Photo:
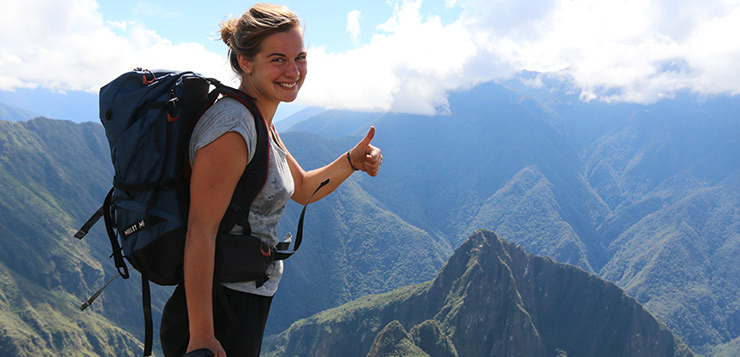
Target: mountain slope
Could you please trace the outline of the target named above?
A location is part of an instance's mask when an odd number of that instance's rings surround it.
[[[0,186],[4,194],[0,204],[0,279],[0,319],[3,327],[0,331],[0,351],[10,351],[12,355],[65,355],[73,352],[83,355],[138,355],[142,345],[137,338],[144,328],[138,293],[139,284],[114,282],[88,311],[80,312],[78,306],[116,272],[108,258],[110,248],[99,226],[83,242],[73,238],[73,227],[79,227],[101,203],[112,177],[108,147],[100,125],[91,123],[77,124],[70,122],[40,118],[25,122],[0,122]],[[161,302],[162,294],[155,291],[155,299]]]
[[[736,177],[740,174],[740,98],[719,98],[698,99],[683,96],[653,105],[586,103],[560,98],[548,108],[493,83],[451,96],[451,115],[434,117],[388,114],[370,122],[378,128],[375,141],[386,157],[380,177],[359,182],[365,190],[402,219],[436,236],[451,237],[450,244],[456,247],[461,237],[480,227],[492,229],[534,253],[579,266],[615,282],[644,304],[698,352],[711,353],[712,346],[729,342],[740,336],[736,302],[740,300],[740,292],[727,286],[740,286],[740,277],[731,267],[739,266],[730,252],[738,252],[737,199]],[[676,209],[675,205],[691,196],[694,208]]]
[[[11,121],[21,121],[28,120],[34,118],[41,116],[30,111],[1,103],[0,104],[0,120]]]
[[[365,190],[362,185],[368,178],[355,174],[330,196],[308,207],[304,229],[304,242],[301,246],[301,252],[285,262],[285,274],[281,282],[280,293],[275,295],[275,301],[267,327],[268,334],[282,331],[298,318],[305,317],[368,294],[388,291],[406,285],[419,283],[433,278],[452,251],[450,244],[440,237],[431,234],[405,221]],[[289,148],[311,148],[291,151],[305,169],[318,167],[336,158],[336,153],[350,145],[348,140],[327,141],[314,135],[303,133],[286,133],[283,138]],[[279,226],[280,233],[295,232],[301,207],[291,201]]]
[[[603,276],[618,283],[655,313],[671,321],[676,332],[681,334],[685,340],[697,346],[712,345],[737,337],[740,318],[739,302],[735,297],[740,295],[738,288],[738,277],[740,273],[740,243],[738,239],[740,212],[737,205],[740,189],[740,175],[723,180],[721,185],[702,189],[679,201],[655,212],[644,218],[618,237],[612,245],[614,256],[611,263],[604,267]],[[711,319],[697,317],[716,316]]]
[[[596,232],[596,226],[610,216],[609,208],[589,185],[580,170],[581,160],[566,134],[549,123],[557,118],[550,110],[497,84],[487,84],[450,97],[451,114],[432,117],[394,114],[388,114],[372,122],[377,127],[376,144],[382,148],[385,157],[383,171],[376,180],[364,182],[362,187],[406,221],[427,231],[447,238],[454,247],[475,229],[485,227],[507,232],[518,232],[517,237],[510,237],[534,253],[556,257],[562,261],[593,271],[604,264],[607,245]],[[532,200],[551,200],[550,211],[535,212],[541,207],[521,203],[520,197],[505,193],[518,185],[527,186],[532,182],[514,183],[518,179],[530,179],[524,172],[535,172],[547,188],[547,198],[536,195]],[[492,200],[503,210],[518,206],[526,211],[518,216],[501,217],[490,212]],[[537,244],[526,239],[535,237],[540,240],[563,240],[564,243]],[[526,217],[540,216],[545,215],[538,223]],[[559,248],[562,244],[574,248],[567,252]],[[549,226],[554,218],[562,227]],[[568,230],[567,235],[555,235]]]
[[[333,160],[355,144],[370,123],[378,128],[374,143],[383,149],[384,167],[375,179],[356,173],[334,194],[308,208],[304,246],[286,265],[286,273],[268,323],[268,333],[278,333],[296,320],[371,293],[378,293],[432,279],[449,255],[475,228],[490,228],[532,253],[575,265],[614,282],[645,306],[697,352],[736,354],[740,334],[738,254],[740,247],[739,215],[740,98],[678,98],[647,106],[627,104],[586,103],[561,98],[541,103],[492,83],[450,95],[450,114],[433,117],[327,111],[325,121],[305,122],[301,129],[335,137],[351,132],[351,136],[331,139],[297,131],[283,132],[283,139],[306,170]],[[0,268],[6,287],[24,297],[35,290],[68,294],[81,301],[114,274],[104,233],[97,227],[82,243],[71,238],[71,233],[97,208],[110,185],[111,173],[107,145],[100,125],[40,119],[19,123],[0,122],[0,186],[5,194],[0,201]],[[115,281],[92,309],[105,322],[139,338],[142,325],[137,282]],[[422,335],[408,324],[388,328],[388,349],[407,347]],[[27,309],[44,309],[34,300],[0,298],[17,305],[1,305],[8,319]],[[299,206],[290,204],[279,230],[281,235],[295,230]],[[14,332],[12,336],[46,336],[38,320]],[[161,308],[167,289],[155,291],[155,309]]]
[[[635,114],[584,149],[587,179],[614,212],[597,230],[608,243],[609,261],[599,272],[601,276],[618,284],[664,321],[696,351],[709,354],[712,346],[729,341],[740,335],[737,303],[740,291],[732,287],[740,285],[735,252],[740,250],[738,218],[740,168],[737,164],[740,156],[740,125],[736,118],[740,113],[740,106],[729,106],[725,99],[720,98],[711,101],[695,103],[684,101],[673,106],[657,105]]]
[[[386,294],[366,297],[354,302],[297,322],[272,342],[270,355],[313,355],[334,356],[397,355],[516,355],[539,356],[565,355],[634,356],[690,356],[690,350],[661,323],[617,287],[575,267],[556,263],[547,258],[531,256],[518,247],[504,241],[489,231],[478,231],[459,247],[434,280],[420,285],[400,289]]]

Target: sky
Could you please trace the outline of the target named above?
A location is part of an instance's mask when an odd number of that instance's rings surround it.
[[[557,79],[585,101],[628,102],[650,104],[686,91],[702,96],[740,94],[740,0],[341,0],[275,0],[293,9],[304,23],[309,72],[297,101],[286,106],[282,116],[308,106],[371,111],[389,111],[430,115],[446,111],[448,93],[490,81],[510,79],[525,71],[538,73],[533,79],[530,75],[525,85],[542,87],[547,79]],[[123,72],[136,68],[192,70],[238,86],[226,60],[226,46],[217,39],[218,24],[228,16],[240,16],[253,2],[224,0],[213,2],[186,0],[143,1],[103,0],[4,0],[0,17],[0,91],[43,89],[60,93],[97,92],[99,88]]]

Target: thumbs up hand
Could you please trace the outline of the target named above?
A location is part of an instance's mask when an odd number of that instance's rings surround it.
[[[375,134],[375,128],[371,126],[366,136],[352,149],[350,151],[348,156],[350,164],[353,169],[364,171],[369,175],[374,177],[378,174],[383,158],[380,149],[372,145],[371,142]]]

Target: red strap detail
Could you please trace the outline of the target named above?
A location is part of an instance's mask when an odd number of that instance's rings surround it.
[[[151,84],[157,80],[156,75],[155,77],[154,73],[149,70],[145,70],[144,72],[146,72],[142,75],[143,81],[143,85],[147,86]],[[152,78],[150,81],[147,77],[147,73],[150,74],[151,74]]]
[[[264,241],[262,241],[260,247],[260,251],[262,255],[266,257],[270,257],[271,255],[271,248],[264,243]],[[266,252],[265,250],[266,247]]]

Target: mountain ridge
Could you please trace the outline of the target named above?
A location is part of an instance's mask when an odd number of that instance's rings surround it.
[[[355,299],[432,279],[456,247],[478,227],[489,228],[535,255],[546,255],[616,282],[682,338],[696,353],[736,355],[740,330],[738,276],[740,205],[737,158],[740,152],[739,102],[737,98],[682,102],[678,99],[651,106],[573,102],[565,106],[536,100],[492,83],[450,96],[450,114],[433,117],[384,114],[331,126],[350,136],[326,138],[314,133],[328,130],[330,126],[308,126],[281,135],[292,153],[307,170],[328,163],[357,142],[369,124],[377,126],[375,142],[387,157],[379,177],[352,176],[337,192],[309,208],[302,252],[290,260],[268,324],[269,335],[281,332],[296,320]],[[0,252],[0,271],[7,281],[27,280],[16,291],[57,289],[82,301],[114,274],[104,231],[93,231],[82,243],[71,239],[71,233],[99,206],[112,178],[106,140],[100,124],[37,119],[16,123],[0,122],[0,184],[5,194],[0,205],[0,241],[8,248]],[[116,327],[137,338],[142,336],[137,282],[116,281],[91,309],[99,324]],[[387,336],[418,345],[422,327],[402,325],[404,331],[390,325]],[[295,228],[300,207],[290,205],[279,228],[281,236]],[[0,311],[28,311],[25,316],[33,316],[36,306],[25,303],[19,306],[1,305]],[[155,290],[155,310],[160,308],[169,290]],[[422,330],[434,336],[433,324]]]
[[[399,348],[407,352],[420,350],[430,355],[517,355],[540,356],[562,355],[639,356],[691,356],[692,352],[659,321],[616,286],[573,266],[556,263],[548,258],[531,256],[522,249],[502,240],[492,232],[483,230],[476,232],[458,248],[433,281],[414,286],[405,287],[386,294],[370,296],[297,322],[267,346],[267,356],[298,355],[389,355],[380,352]],[[420,329],[439,337],[423,340],[415,330]],[[441,354],[430,354],[429,348]]]

